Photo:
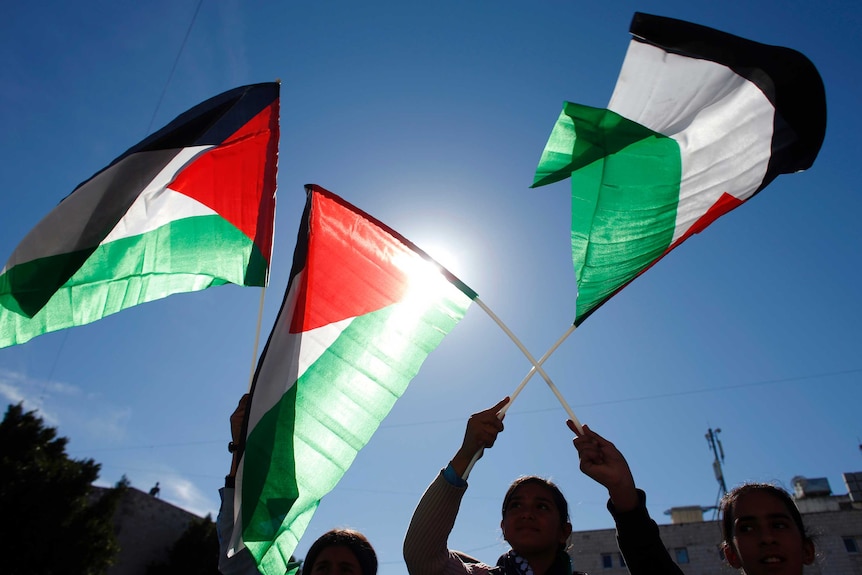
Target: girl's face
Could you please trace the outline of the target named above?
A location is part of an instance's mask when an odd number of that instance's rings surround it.
[[[517,488],[510,498],[501,522],[504,537],[515,551],[526,558],[536,554],[555,554],[560,544],[564,544],[571,532],[571,524],[562,522],[560,512],[555,503],[550,489],[540,484],[527,482]]]
[[[775,575],[802,575],[803,565],[810,564],[814,561],[814,547],[812,542],[803,536],[783,502],[773,495],[763,491],[753,491],[740,497],[735,503],[733,509],[733,540],[724,546],[724,552],[728,562],[733,568],[742,569],[746,575],[770,574]]]
[[[361,567],[356,556],[348,547],[341,545],[331,545],[326,547],[320,552],[310,570],[310,575],[362,575]]]

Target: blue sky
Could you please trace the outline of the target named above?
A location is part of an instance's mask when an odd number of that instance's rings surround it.
[[[679,18],[804,52],[819,69],[826,87],[829,121],[824,145],[812,170],[778,178],[767,190],[676,250],[590,317],[544,366],[581,419],[614,441],[627,456],[655,519],[673,505],[714,505],[718,490],[704,433],[719,426],[728,485],[752,479],[790,483],[792,476],[827,477],[835,493],[845,493],[840,473],[860,470],[862,305],[859,296],[860,239],[858,30],[862,9],[856,1],[695,2],[478,2],[203,2],[169,84],[168,79],[198,2],[186,1],[17,3],[6,7],[0,26],[0,106],[0,257],[6,258],[27,232],[67,193],[136,142],[196,103],[237,85],[282,79],[282,103],[275,255],[264,307],[262,338],[269,332],[286,285],[306,182],[322,185],[381,219],[429,252],[471,286],[538,357],[573,320],[575,287],[569,244],[569,183],[528,190],[538,158],[564,100],[604,107],[610,96],[629,41],[628,25],[635,10]],[[0,350],[0,400],[25,403],[71,439],[70,454],[102,463],[102,483],[113,483],[124,474],[141,490],[161,482],[163,498],[200,514],[217,511],[217,491],[229,466],[227,417],[248,385],[260,290],[227,286],[138,306],[91,325],[43,336],[23,345]],[[324,500],[296,553],[301,557],[317,535],[334,526],[349,526],[366,532],[379,552],[382,575],[405,572],[400,547],[412,510],[425,487],[460,445],[466,418],[512,392],[530,366],[497,326],[475,305],[428,361],[334,492]],[[540,379],[533,380],[507,414],[506,430],[475,468],[450,545],[492,562],[506,548],[499,531],[499,505],[507,484],[519,474],[542,474],[558,481],[570,501],[575,530],[611,527],[603,490],[580,474],[562,408]]]

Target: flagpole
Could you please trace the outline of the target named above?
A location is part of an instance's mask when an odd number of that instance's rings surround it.
[[[554,393],[578,429],[580,431],[580,424],[577,418],[553,382],[541,366],[541,362],[537,362],[530,352],[526,348],[508,327],[504,324],[500,318],[477,297],[473,300],[497,323],[516,345],[539,373]],[[566,333],[563,339],[569,335],[575,328],[574,324]],[[562,342],[560,340],[552,350]]]
[[[497,414],[498,418],[502,419],[514,400],[537,370],[535,364],[510,396],[510,400]],[[567,330],[547,352],[538,360],[537,364],[542,365],[568,337],[575,330],[576,325],[572,324]],[[571,410],[571,409],[557,391],[557,396],[580,432],[582,428],[580,423]],[[476,453],[468,465],[462,477],[465,481],[467,479],[471,470],[485,449],[480,449]],[[552,390],[557,388],[552,386]]]
[[[583,433],[581,423],[556,386],[541,366],[550,356],[577,327],[573,323],[538,362],[515,335],[502,321],[480,298],[476,297],[474,301],[486,312],[511,339],[532,364],[531,369],[510,397],[510,401],[496,414],[501,420],[515,398],[521,391],[532,376],[538,371],[558,400],[575,426],[579,433]],[[481,456],[484,449],[478,450],[462,475],[462,479],[466,480],[476,462]]]
[[[536,365],[534,365],[527,374],[515,390],[510,396],[510,400],[500,411],[498,415],[501,418],[509,408],[516,397],[523,389],[527,383],[537,371]],[[576,324],[572,324],[567,330],[547,352],[538,360],[537,364],[541,366],[556,350],[568,337],[576,328]],[[574,415],[564,399],[562,399],[557,389],[556,394],[559,399],[570,416]],[[577,418],[572,417],[573,421],[577,424],[580,430],[580,425]],[[551,389],[556,390],[555,386],[551,384]]]
[[[264,305],[266,286],[263,286],[261,292],[256,330],[252,358],[248,390],[250,393],[253,383],[256,366],[259,343]]]

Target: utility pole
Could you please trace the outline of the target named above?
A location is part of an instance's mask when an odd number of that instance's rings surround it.
[[[705,436],[715,458],[713,464],[714,473],[719,485],[720,492],[718,498],[719,499],[727,493],[726,485],[722,469],[722,464],[724,461],[724,452],[718,436],[722,429],[718,428],[714,429],[710,428]],[[862,449],[862,444],[859,448]]]

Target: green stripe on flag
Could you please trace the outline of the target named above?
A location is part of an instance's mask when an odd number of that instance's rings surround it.
[[[94,250],[82,250],[40,258],[15,265],[0,276],[0,306],[25,317],[31,317],[37,314],[43,305],[47,303],[45,299],[57,292],[74,272],[81,267]]]
[[[245,285],[263,285],[266,273],[266,261],[248,237],[217,214],[176,220],[149,233],[120,239],[98,247],[82,266],[32,319],[0,306],[0,347],[23,343],[41,334],[87,324],[127,308],[174,294],[201,290],[226,283]],[[63,255],[44,258],[16,266],[26,273],[26,266],[64,265],[67,259]],[[3,275],[0,279],[0,289],[6,288]]]
[[[659,258],[671,244],[679,199],[681,163],[678,142],[608,110],[590,107],[567,102],[553,130],[536,171],[534,187],[572,177],[572,251],[578,287],[576,324],[582,322],[590,312]]]
[[[242,473],[242,501],[256,503],[255,508],[243,507],[243,541],[260,565],[262,573],[284,573],[289,558],[303,534],[321,498],[333,489],[407,387],[425,359],[465,314],[471,299],[451,284],[446,284],[446,292],[432,297],[420,296],[418,303],[407,299],[383,309],[353,319],[335,341],[299,379],[273,408],[265,414],[248,436]]]

